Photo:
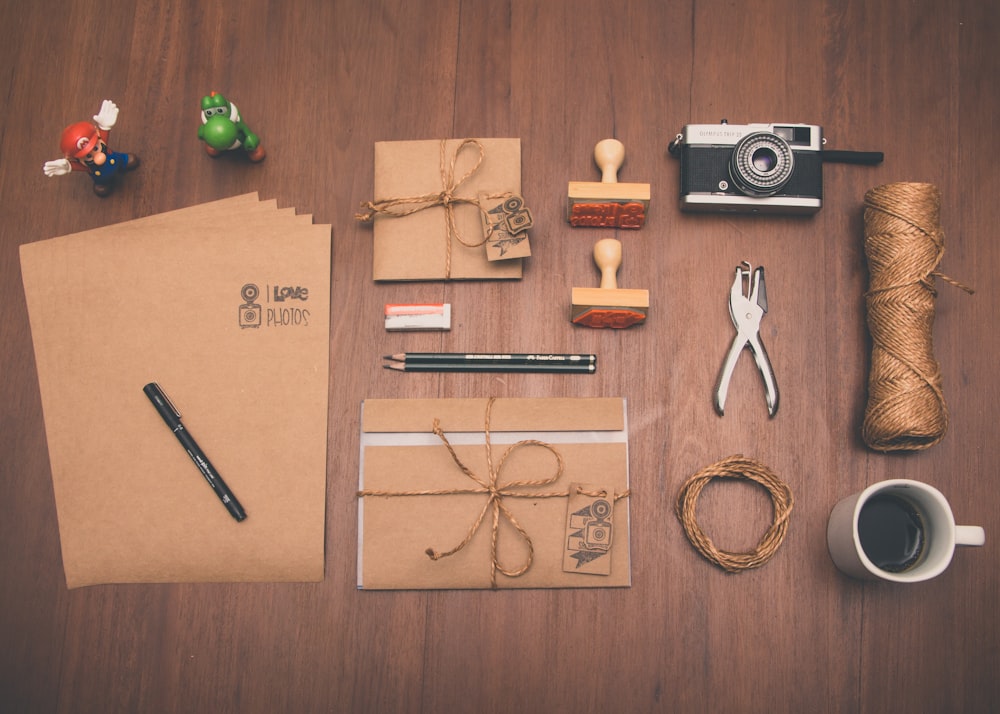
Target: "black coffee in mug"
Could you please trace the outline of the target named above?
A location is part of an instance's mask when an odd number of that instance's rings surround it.
[[[862,507],[858,521],[858,531],[861,544],[866,555],[879,569],[896,573],[907,570],[918,562],[925,546],[925,527],[919,511],[906,499],[884,492],[869,499]]]

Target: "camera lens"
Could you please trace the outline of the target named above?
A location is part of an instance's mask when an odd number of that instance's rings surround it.
[[[791,148],[780,136],[767,132],[756,132],[743,137],[734,148],[730,162],[730,174],[737,187],[743,192],[752,196],[770,196],[779,191],[790,180],[794,167],[794,159]]]
[[[765,173],[772,171],[777,163],[777,155],[769,148],[760,148],[752,155],[752,162],[755,169],[760,172]]]

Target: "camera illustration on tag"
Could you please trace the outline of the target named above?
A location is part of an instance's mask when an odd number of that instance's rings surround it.
[[[613,526],[613,492],[609,489],[579,484],[570,484],[565,534],[566,542],[563,559],[563,571],[596,575],[608,575],[611,571],[611,557]]]
[[[823,130],[820,126],[796,123],[735,125],[723,123],[686,125],[669,147],[670,153],[680,159],[680,209],[687,212],[754,213],[813,215],[822,207]]]
[[[478,198],[481,214],[487,257],[489,261],[528,257],[531,253],[527,230],[533,226],[533,216],[520,195],[508,194],[494,197],[480,191]]]

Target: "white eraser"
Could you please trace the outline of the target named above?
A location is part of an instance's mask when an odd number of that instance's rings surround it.
[[[451,307],[449,303],[443,304],[385,304],[385,329],[390,331],[423,330],[450,330],[451,318]]]

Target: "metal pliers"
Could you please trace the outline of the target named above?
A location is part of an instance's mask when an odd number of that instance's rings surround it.
[[[730,291],[729,306],[730,314],[737,333],[723,365],[715,393],[715,406],[718,413],[722,416],[730,382],[736,364],[744,348],[749,346],[764,382],[769,416],[773,417],[778,409],[779,397],[773,369],[760,338],[759,330],[761,319],[768,310],[763,266],[758,266],[755,270],[745,261],[736,267],[735,277]]]

